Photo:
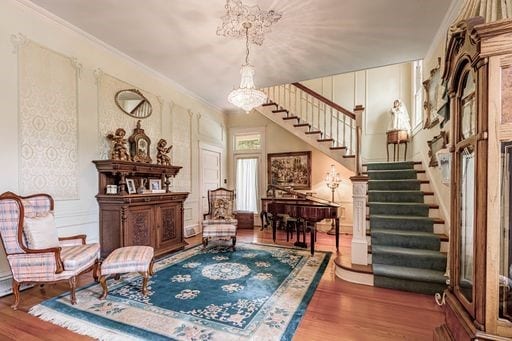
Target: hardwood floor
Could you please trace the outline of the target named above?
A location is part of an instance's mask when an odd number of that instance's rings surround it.
[[[335,255],[334,237],[319,232],[315,249],[333,252],[333,257],[318,287],[294,336],[294,341],[366,340],[432,340],[433,329],[443,323],[443,311],[434,302],[433,297],[429,296],[359,285],[343,281],[335,276],[333,260]],[[14,312],[10,307],[13,300],[12,295],[0,298],[0,340],[84,340],[89,339],[32,316],[27,313],[30,308],[42,301],[67,291],[66,284],[46,285],[46,292],[42,294],[37,286],[22,292],[19,310]],[[238,242],[251,242],[272,243],[271,231],[238,230]],[[340,251],[345,252],[350,248],[350,237],[342,236]],[[287,244],[284,232],[278,231],[278,244],[292,245],[293,241]],[[84,285],[92,281],[92,276],[82,276],[79,285]],[[200,243],[200,236],[187,239],[191,246]]]

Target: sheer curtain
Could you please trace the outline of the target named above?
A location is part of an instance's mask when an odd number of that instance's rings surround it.
[[[257,196],[258,180],[257,182],[258,174],[258,158],[238,158],[236,164],[236,206],[238,210],[257,212]]]

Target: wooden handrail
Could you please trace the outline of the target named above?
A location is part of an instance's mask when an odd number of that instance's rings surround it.
[[[346,109],[326,98],[320,94],[309,88],[297,82],[293,82],[295,83],[291,83],[291,84],[305,92],[314,97],[320,101],[332,107],[347,116],[353,119],[357,119],[354,113]]]

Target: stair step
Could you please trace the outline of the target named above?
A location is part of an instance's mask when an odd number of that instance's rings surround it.
[[[355,158],[355,155],[344,155],[341,157],[346,158]]]
[[[428,180],[406,179],[396,179],[392,180],[368,180],[368,189],[371,190],[420,190],[422,184],[428,184],[429,182]]]
[[[371,245],[392,246],[406,248],[411,248],[424,249],[436,251],[440,251],[441,243],[440,235],[428,232],[416,231],[410,231],[386,229],[372,229],[371,234]]]
[[[414,169],[414,165],[419,165],[423,164],[419,161],[406,161],[404,162],[393,162],[371,163],[366,163],[362,165],[366,167],[367,167],[368,170],[382,170],[403,169]]]
[[[315,131],[307,131],[304,133],[309,135],[312,134],[322,134],[322,132],[318,130],[313,130]]]
[[[317,142],[332,142],[335,140],[332,138],[327,138],[323,139],[317,139]]]
[[[297,127],[308,127],[312,126],[308,123],[297,123],[299,124],[295,124],[292,126]]]
[[[435,235],[439,237],[441,242],[448,242],[449,240],[449,236],[444,233],[434,233]],[[371,230],[372,229],[368,228],[366,230],[366,236],[371,236]],[[410,230],[409,232],[411,232]]]
[[[381,264],[417,268],[443,271],[444,273],[446,266],[447,256],[438,251],[422,249],[415,249],[390,246],[372,245],[372,264]]]
[[[263,107],[270,106],[274,105],[277,106],[277,104],[273,102],[270,102],[262,104]]]
[[[284,113],[282,112],[288,113],[288,110],[286,109],[279,109],[275,110],[272,110],[273,113]]]
[[[378,264],[374,264],[373,269],[374,276],[375,275],[396,278],[408,280],[412,280],[424,282],[428,282],[444,284],[446,283],[446,278],[443,271],[439,271],[427,269],[406,267],[390,265]]]
[[[366,216],[366,220],[370,222],[370,228],[391,229],[401,230],[418,231],[428,232],[432,233],[434,229],[434,224],[441,224],[445,222],[438,218],[423,217],[417,216],[401,216],[379,215]]]
[[[395,170],[374,170],[363,172],[363,175],[368,175],[369,180],[396,180],[413,179],[417,179],[417,174],[426,172],[424,170],[406,169],[397,169]]]
[[[343,150],[347,148],[346,146],[333,146],[335,147],[330,147],[331,150]]]
[[[415,190],[368,190],[368,202],[412,202],[423,203],[426,192]]]
[[[439,208],[439,205],[421,203],[383,202],[370,202],[366,204],[370,209],[370,215],[386,215],[409,216],[422,216],[426,217],[429,216],[429,210]]]

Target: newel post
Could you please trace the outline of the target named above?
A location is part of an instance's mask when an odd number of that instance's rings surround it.
[[[355,176],[350,178],[353,185],[353,234],[351,246],[351,259],[353,264],[368,265],[368,242],[366,236],[366,203],[367,199],[368,177],[366,176]]]
[[[353,110],[355,115],[356,129],[356,144],[355,148],[356,162],[356,175],[359,176],[362,174],[362,163],[361,156],[362,122],[362,114],[365,109],[363,105],[356,105]]]

